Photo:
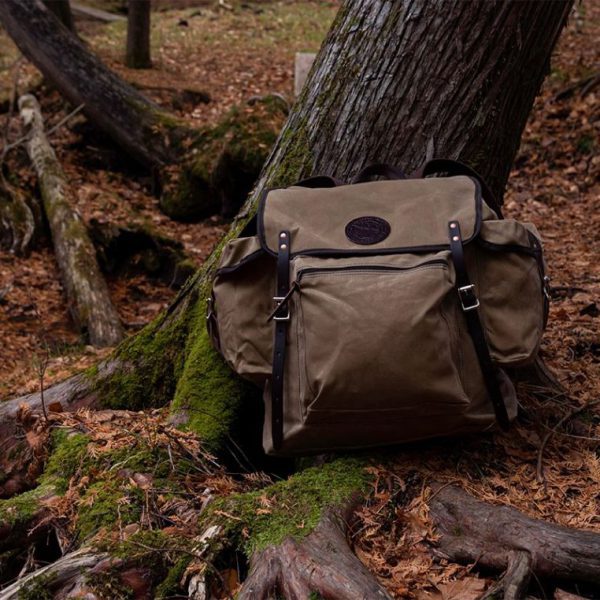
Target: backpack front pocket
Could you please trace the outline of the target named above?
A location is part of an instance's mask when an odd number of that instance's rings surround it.
[[[290,375],[297,370],[301,410],[306,423],[331,419],[349,421],[379,419],[404,413],[414,415],[459,415],[468,408],[469,402],[462,387],[460,374],[461,354],[456,321],[458,317],[453,277],[446,252],[426,259],[409,255],[367,259],[333,259],[304,261],[295,268],[298,292],[295,296],[296,331],[292,334],[298,346],[297,363],[289,366]]]

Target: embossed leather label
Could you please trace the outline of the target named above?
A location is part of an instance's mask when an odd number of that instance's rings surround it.
[[[379,217],[371,216],[365,216],[354,219],[347,224],[345,230],[346,237],[351,241],[357,244],[364,245],[371,245],[382,241],[389,236],[391,229],[390,224],[385,220]]]

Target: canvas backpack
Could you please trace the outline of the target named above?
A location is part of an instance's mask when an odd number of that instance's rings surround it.
[[[369,166],[348,186],[328,177],[315,177],[287,188],[266,190],[256,214],[241,236],[225,245],[215,276],[207,316],[208,328],[214,345],[235,372],[263,388],[265,407],[263,442],[266,453],[285,455],[376,446],[488,430],[498,423],[505,429],[516,415],[516,392],[504,369],[529,364],[536,358],[548,311],[545,268],[540,237],[534,225],[505,218],[478,174],[460,163],[437,159],[426,164],[418,178],[407,179],[395,168],[383,165]],[[369,181],[376,174],[386,180]]]

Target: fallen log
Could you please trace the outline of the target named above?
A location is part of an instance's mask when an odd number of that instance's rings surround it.
[[[573,529],[529,517],[512,507],[492,505],[475,499],[463,490],[453,486],[439,488],[430,502],[430,514],[440,536],[435,552],[445,559],[464,564],[475,564],[479,567],[506,572],[501,579],[484,597],[501,597],[507,600],[517,600],[524,597],[530,577],[545,579],[600,584],[600,533]]]
[[[34,96],[26,95],[19,98],[19,109],[28,134],[26,148],[37,174],[45,212],[48,219],[55,251],[71,313],[76,324],[94,346],[115,346],[124,337],[118,314],[111,301],[106,283],[98,265],[94,249],[80,216],[73,207],[73,192],[68,184],[55,154],[46,137],[40,107]]]
[[[106,23],[121,22],[126,20],[125,16],[95,8],[86,6],[79,3],[73,2],[71,5],[71,9],[74,14],[80,17],[88,18],[101,21]]]

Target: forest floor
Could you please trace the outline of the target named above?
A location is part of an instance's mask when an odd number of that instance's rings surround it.
[[[382,454],[380,464],[372,468],[377,482],[353,529],[353,548],[397,599],[468,600],[481,594],[488,582],[468,569],[432,560],[427,542],[435,539],[426,514],[431,481],[459,483],[476,497],[513,506],[531,516],[579,528],[600,531],[600,267],[600,85],[588,90],[585,82],[598,73],[600,62],[600,0],[591,0],[578,7],[562,37],[550,73],[529,120],[505,199],[505,216],[535,223],[543,236],[552,283],[552,299],[549,323],[541,353],[566,390],[562,395],[547,396],[520,388],[521,415],[509,433],[414,445]],[[112,68],[140,86],[207,91],[213,99],[209,104],[173,106],[174,91],[147,90],[152,97],[197,124],[214,123],[229,107],[253,96],[276,92],[292,97],[294,52],[316,50],[336,11],[336,2],[306,2],[248,3],[233,11],[202,7],[156,13],[153,28],[154,69],[132,72],[122,66],[124,24],[79,23],[81,35]],[[53,354],[43,382],[47,385],[89,365],[106,353],[82,345],[69,319],[52,251],[46,242],[25,259],[0,252],[0,337],[3,341],[3,358],[0,368],[0,398],[38,389],[38,358],[48,350]],[[228,225],[216,217],[197,224],[174,223],[161,214],[145,174],[120,160],[117,150],[76,116],[51,139],[78,195],[78,208],[86,221],[93,219],[149,224],[158,233],[182,241],[187,252],[199,266]],[[176,292],[167,285],[142,276],[109,279],[110,291],[128,331],[133,333],[165,307]],[[5,35],[0,35],[1,83],[10,91],[17,76],[19,90],[36,77],[35,71],[22,61],[15,65],[16,53]],[[38,92],[50,127],[71,111],[54,92],[42,87]],[[23,156],[9,156],[23,187],[34,191],[34,177]],[[11,142],[19,137],[19,121],[2,116],[0,124]]]

